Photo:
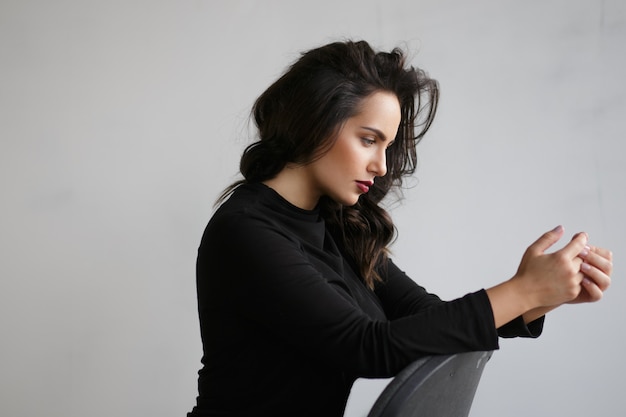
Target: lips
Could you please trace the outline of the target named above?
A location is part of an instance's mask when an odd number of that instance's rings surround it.
[[[368,192],[370,187],[373,185],[373,181],[356,181],[357,186],[363,193],[367,193]]]

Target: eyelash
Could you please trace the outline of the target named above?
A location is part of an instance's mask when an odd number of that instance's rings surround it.
[[[369,147],[370,146],[374,145],[376,143],[376,139],[372,139],[364,137],[361,139],[364,145]],[[385,149],[386,150],[388,150],[395,142],[391,141]]]

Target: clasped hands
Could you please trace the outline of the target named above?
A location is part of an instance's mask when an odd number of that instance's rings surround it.
[[[563,236],[564,230],[562,226],[558,227],[544,234],[528,248],[523,257],[515,278],[525,280],[528,295],[533,298],[533,304],[537,307],[554,307],[566,303],[579,303],[594,302],[601,299],[605,290],[610,286],[613,267],[612,253],[606,249],[588,244],[589,236],[583,232],[576,234],[568,244],[558,251],[548,254],[544,253]]]

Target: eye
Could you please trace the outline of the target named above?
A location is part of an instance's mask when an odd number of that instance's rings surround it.
[[[366,137],[362,137],[361,140],[364,145],[369,147],[375,144],[375,139],[370,138]]]

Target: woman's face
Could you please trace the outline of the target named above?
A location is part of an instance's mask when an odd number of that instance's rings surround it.
[[[318,198],[324,195],[343,205],[349,206],[356,204],[360,195],[367,192],[376,177],[384,176],[387,170],[386,161],[386,149],[392,142],[396,136],[401,118],[401,112],[398,99],[393,93],[378,91],[362,100],[360,112],[347,120],[339,132],[336,141],[327,153],[307,166],[311,188]]]

